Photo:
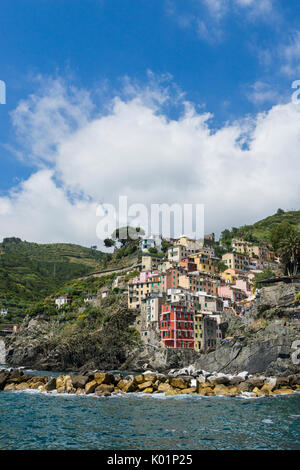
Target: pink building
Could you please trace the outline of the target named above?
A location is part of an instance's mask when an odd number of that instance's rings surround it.
[[[251,290],[249,282],[246,280],[241,279],[237,279],[235,285],[232,287],[235,287],[241,290],[248,296],[252,295],[251,294]]]
[[[242,300],[247,297],[247,296],[244,291],[236,287],[236,286],[225,285],[223,286],[218,287],[218,296],[223,297],[221,298],[229,299],[234,303],[240,302]]]
[[[130,280],[130,283],[133,284],[140,282],[142,282],[143,283],[148,281],[152,276],[157,275],[160,273],[156,270],[157,271],[143,271],[136,277]]]

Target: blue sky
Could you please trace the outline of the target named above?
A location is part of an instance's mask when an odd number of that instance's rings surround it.
[[[65,167],[71,164],[64,155],[49,158],[49,141],[41,148],[38,144],[44,135],[55,136],[51,146],[54,154],[69,139],[99,118],[108,114],[113,99],[117,96],[128,105],[136,96],[143,97],[144,106],[152,110],[156,101],[155,113],[181,123],[183,109],[188,101],[193,106],[198,116],[210,113],[212,117],[205,123],[211,135],[219,131],[234,132],[237,121],[239,130],[236,142],[247,136],[245,150],[258,133],[258,122],[263,111],[271,119],[271,110],[283,116],[291,99],[291,83],[300,78],[300,2],[296,0],[35,0],[12,0],[1,5],[0,26],[0,80],[5,81],[7,89],[6,105],[0,105],[0,154],[1,162],[0,185],[0,218],[4,224],[3,236],[18,230],[21,235],[49,241],[70,237],[77,230],[45,231],[32,233],[21,223],[12,222],[25,199],[23,186],[35,177],[47,174],[50,191],[61,190],[66,204],[89,200],[96,202],[107,200],[107,193],[89,192],[84,184],[65,171]],[[37,103],[49,96],[58,82],[61,86],[60,92],[65,104],[55,102],[55,112],[60,113],[60,130],[65,122],[68,132],[55,141],[58,131],[52,119],[53,108],[47,109],[44,129],[40,128],[40,109]],[[278,205],[286,205],[286,209],[297,208],[297,200],[284,193],[273,194],[264,192],[267,203],[249,213],[250,220],[268,215]],[[248,222],[246,214],[250,207],[233,209],[230,200],[226,206],[228,226]],[[84,93],[89,104],[78,120],[70,119],[70,102],[81,112],[81,103],[75,99],[79,93]],[[206,190],[195,195],[195,189],[187,179],[187,188],[191,186],[193,195],[178,191],[176,195],[207,203],[205,197],[211,199]],[[217,200],[210,209],[208,229],[219,231],[220,227],[213,223],[213,212],[217,206]],[[74,239],[79,242],[88,243],[93,240],[93,236],[78,232]],[[132,199],[151,202],[138,186],[135,195],[130,192]],[[95,158],[99,165],[99,181],[106,155],[100,154]],[[197,160],[210,158],[206,153],[211,146],[207,144]],[[233,187],[239,177],[238,173],[226,181]],[[251,164],[251,155],[241,154],[245,156],[244,168]],[[271,186],[278,183],[277,173],[267,182]],[[157,165],[150,168],[154,171],[166,171]],[[42,217],[37,206],[33,217]],[[168,95],[168,99],[157,98],[157,94]],[[84,161],[84,147],[78,160]],[[231,146],[226,157],[230,163]],[[238,199],[239,188],[236,192],[233,200]],[[26,104],[25,110],[20,108],[20,103]],[[186,159],[193,166],[189,154]],[[80,195],[74,190],[80,186]],[[275,166],[281,172],[276,159]],[[174,165],[170,156],[169,165]],[[292,162],[298,161],[296,154]]]

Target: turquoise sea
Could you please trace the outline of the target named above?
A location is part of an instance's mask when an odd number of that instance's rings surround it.
[[[114,450],[149,449],[153,450],[236,449],[300,449],[300,394],[270,398],[241,398],[186,396],[166,397],[162,395],[143,395],[131,394],[111,397],[81,396],[54,393],[44,394],[32,390],[19,392],[0,392],[0,449],[88,449]]]

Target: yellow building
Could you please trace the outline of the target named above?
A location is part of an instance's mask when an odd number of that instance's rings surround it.
[[[201,252],[190,256],[194,261],[197,267],[197,271],[198,271],[215,274],[218,272],[217,267],[214,263],[214,260],[209,256],[211,255],[207,254]]]
[[[200,273],[196,272],[192,272],[185,275],[179,276],[179,280],[178,285],[183,288],[191,292],[198,292],[200,291],[205,292],[209,295],[217,295],[217,281],[208,277],[207,277]]]
[[[238,279],[241,274],[245,275],[245,273],[241,270],[231,268],[227,268],[224,272],[221,273],[221,279],[225,281],[226,283],[235,284],[236,280]]]
[[[233,253],[227,253],[222,256],[222,261],[230,268],[234,269],[245,270],[249,269],[249,265],[250,261],[249,256],[235,252]]]
[[[237,238],[232,240],[231,244],[233,251],[240,253],[245,254],[251,257],[255,256],[263,260],[270,261],[274,259],[274,253],[265,246],[261,246],[255,245],[242,239]]]
[[[160,285],[161,279],[159,275],[148,278],[146,281],[136,280],[128,283],[128,307],[132,309],[137,308],[141,308],[141,304],[143,299],[149,297],[153,294],[156,294],[160,292]]]
[[[244,240],[239,238],[234,238],[236,239],[232,239],[231,245],[233,250],[239,253],[250,255],[253,244]]]

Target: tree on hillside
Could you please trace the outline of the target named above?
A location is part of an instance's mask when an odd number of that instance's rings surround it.
[[[104,240],[104,244],[106,248],[107,247],[109,248],[115,245],[115,241],[109,238],[107,238]]]
[[[126,226],[127,227],[122,227],[118,228],[112,233],[111,238],[119,242],[124,246],[128,243],[133,242],[140,239],[141,238],[145,235],[145,231],[141,228],[140,227],[136,227]]]
[[[279,223],[272,228],[270,235],[270,241],[275,252],[279,250],[281,242],[287,238],[291,235],[296,233],[296,230],[294,226],[290,224],[286,221]]]
[[[282,240],[279,246],[279,252],[281,261],[283,265],[285,274],[290,276],[295,275],[300,271],[300,235],[294,231],[289,234],[286,238]]]
[[[279,208],[278,209],[276,213],[276,215],[281,215],[285,213],[285,211],[283,209]]]
[[[166,253],[169,248],[170,248],[172,244],[163,239],[162,241],[161,248],[163,253]]]
[[[232,234],[230,230],[226,229],[225,230],[221,232],[221,236],[220,237],[222,241],[225,240],[231,239],[232,238]]]

